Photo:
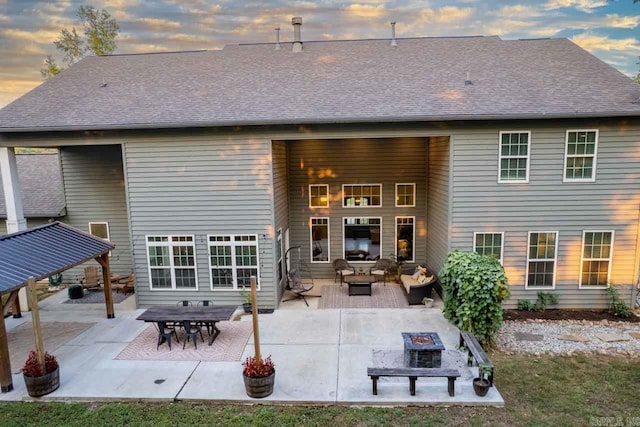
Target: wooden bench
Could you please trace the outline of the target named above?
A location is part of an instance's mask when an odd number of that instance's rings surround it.
[[[410,394],[415,397],[415,384],[418,377],[448,377],[448,394],[453,397],[455,392],[454,388],[456,378],[461,376],[460,372],[455,369],[425,368],[367,368],[367,375],[371,377],[373,389],[373,395],[377,395],[377,380],[381,377],[408,377],[410,382]]]
[[[491,386],[493,385],[494,366],[488,357],[480,344],[474,335],[468,332],[460,332],[460,348],[468,351],[468,366],[472,366],[475,362],[476,366],[482,364],[485,368],[487,372],[487,378]]]

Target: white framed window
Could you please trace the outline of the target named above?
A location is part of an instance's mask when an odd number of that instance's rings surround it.
[[[211,290],[237,290],[246,287],[250,287],[250,277],[255,275],[258,291],[260,287],[259,272],[259,261],[258,236],[254,234],[248,235],[208,235],[210,278]]]
[[[309,222],[310,236],[310,259],[312,263],[330,263],[330,240],[329,217],[311,217]]]
[[[415,261],[415,216],[398,216],[395,218],[396,222],[396,232],[395,236],[396,242],[396,258],[398,261],[413,262]]]
[[[588,130],[567,130],[566,134],[564,182],[568,182],[585,181],[590,182],[595,181],[596,166],[598,137],[598,129],[590,129]]]
[[[309,208],[324,208],[329,207],[329,186],[326,184],[310,184],[309,187]]]
[[[474,240],[474,251],[481,255],[495,257],[502,265],[503,261],[504,237],[504,232],[490,233],[478,232],[474,232],[473,238]]]
[[[415,183],[396,183],[395,187],[396,193],[396,201],[395,207],[415,207],[416,193],[416,187]]]
[[[149,267],[150,289],[155,290],[198,290],[194,235],[155,235],[146,237],[146,242]]]
[[[109,225],[108,222],[89,222],[88,224],[89,234],[100,238],[107,241],[110,241]]]
[[[382,221],[381,217],[345,217],[343,220],[343,249],[344,259],[351,261],[373,262],[377,259],[381,257],[381,250],[382,246],[381,237],[381,227]]]
[[[530,145],[531,131],[501,131],[499,135],[500,139],[499,144],[499,161],[498,182],[502,183],[529,182]]]
[[[555,289],[556,262],[558,239],[558,231],[536,231],[528,233],[528,250],[527,269],[525,289]]]
[[[362,207],[382,207],[382,184],[342,184],[342,193],[343,207],[353,208]]]
[[[282,228],[279,228],[276,233],[276,250],[277,272],[277,280],[279,284],[283,278],[283,271],[284,267],[283,262],[283,247],[282,232]]]
[[[610,282],[612,260],[614,239],[614,231],[583,231],[583,237],[581,267],[581,274],[579,288],[599,288],[603,289],[608,287]]]

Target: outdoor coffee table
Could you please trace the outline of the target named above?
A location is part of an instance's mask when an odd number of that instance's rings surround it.
[[[349,296],[362,295],[372,296],[372,290],[371,286],[376,280],[373,275],[351,275],[344,277],[344,282],[347,283],[349,288],[348,293]]]
[[[182,322],[184,321],[210,323],[212,326],[212,331],[210,335],[208,344],[212,345],[215,339],[221,331],[216,327],[216,322],[229,320],[237,308],[237,306],[228,305],[222,306],[178,306],[162,305],[160,306],[153,306],[149,308],[136,318],[136,320],[142,320],[146,322]]]

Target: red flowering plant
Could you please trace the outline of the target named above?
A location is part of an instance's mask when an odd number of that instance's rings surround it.
[[[271,355],[265,359],[261,358],[256,358],[249,356],[242,365],[244,366],[244,375],[248,377],[257,378],[261,378],[266,377],[272,374],[275,370],[275,366],[271,359]]]
[[[31,350],[28,356],[22,369],[23,374],[28,377],[39,377],[52,372],[58,368],[58,363],[55,357],[49,353],[45,352],[45,371],[44,373],[42,367],[39,362],[35,351]]]

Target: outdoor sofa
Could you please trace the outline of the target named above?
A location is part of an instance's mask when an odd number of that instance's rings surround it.
[[[413,276],[416,269],[415,267],[402,267],[400,279],[403,289],[410,305],[422,304],[425,297],[432,298],[432,291],[438,280],[437,275],[428,269],[426,269],[426,277],[434,276],[431,280],[425,283],[421,284]]]

